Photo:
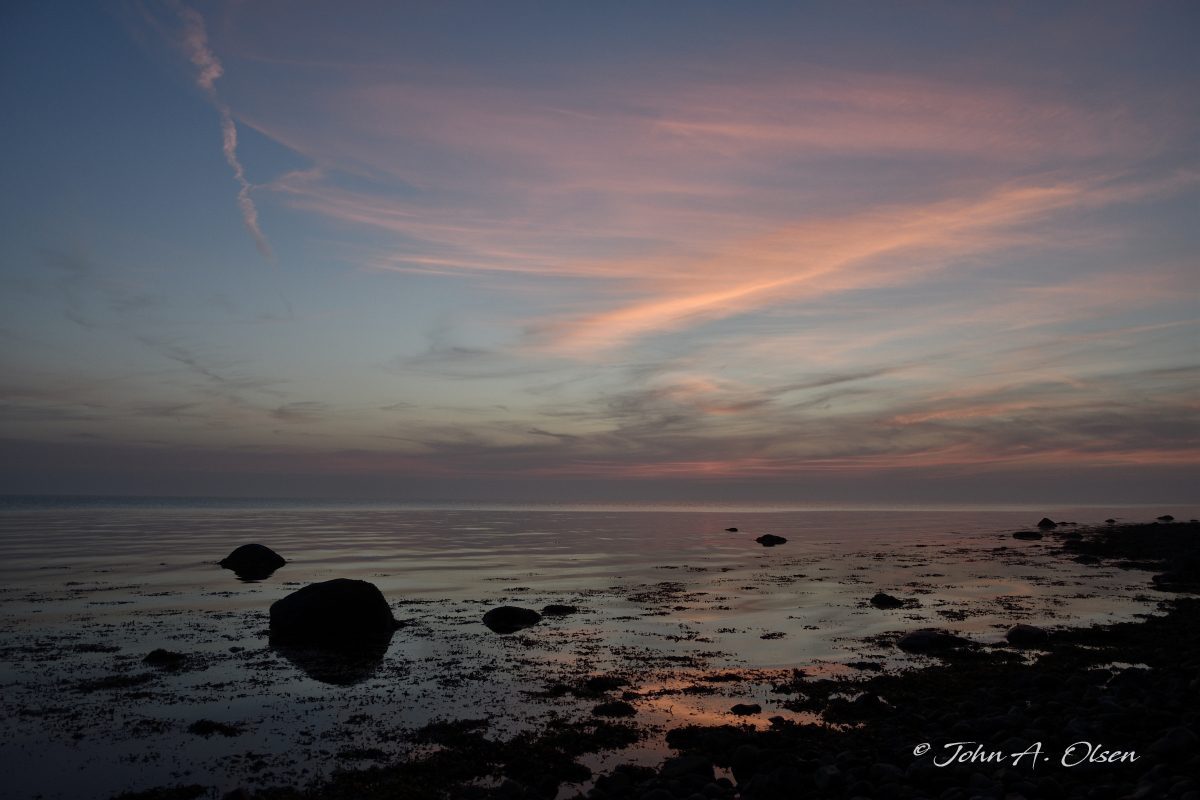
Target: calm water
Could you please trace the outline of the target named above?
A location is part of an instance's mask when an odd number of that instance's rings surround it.
[[[1045,554],[1051,544],[1019,542],[1008,536],[1046,515],[1093,525],[1108,517],[1141,522],[1163,513],[1192,518],[1196,508],[858,509],[451,508],[257,502],[9,500],[0,511],[0,674],[5,712],[0,725],[0,784],[15,797],[107,797],[121,790],[194,782],[219,789],[307,782],[340,767],[365,766],[411,750],[404,733],[433,719],[489,718],[495,736],[537,725],[551,715],[585,717],[593,702],[526,694],[589,674],[618,673],[630,678],[640,724],[652,729],[690,722],[728,723],[733,702],[759,702],[770,715],[799,716],[780,709],[770,681],[793,667],[834,674],[848,672],[845,662],[909,663],[888,646],[863,640],[872,635],[938,624],[994,643],[1014,620],[1054,626],[1123,618],[1153,609],[1156,599],[1144,573],[1085,566]],[[267,607],[301,585],[337,577],[362,578],[378,585],[407,626],[398,631],[381,660],[365,663],[351,686],[325,682],[321,665],[267,646]],[[577,605],[581,612],[508,637],[492,634],[479,621],[486,609],[506,603],[539,608],[550,602]],[[214,563],[246,541],[267,544],[290,561],[267,580],[246,584]],[[662,758],[661,735],[652,733],[640,747],[596,759],[595,765]],[[190,654],[187,669],[161,673],[140,662],[156,646]],[[681,693],[716,670],[745,676],[714,694]],[[240,736],[204,738],[187,730],[199,718],[238,725]],[[914,608],[880,612],[865,601],[878,590],[916,601]],[[763,532],[788,537],[787,545],[767,549],[752,541]]]

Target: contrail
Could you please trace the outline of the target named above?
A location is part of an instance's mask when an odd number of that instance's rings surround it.
[[[237,198],[244,224],[252,236],[261,255],[268,260],[274,260],[273,252],[259,225],[257,209],[250,195],[252,187],[246,178],[244,169],[237,155],[237,129],[229,107],[217,95],[215,83],[223,74],[223,68],[219,60],[209,47],[204,19],[198,12],[177,2],[175,8],[184,25],[184,30],[182,42],[189,59],[197,71],[196,82],[209,98],[220,115],[223,153],[239,186]]]

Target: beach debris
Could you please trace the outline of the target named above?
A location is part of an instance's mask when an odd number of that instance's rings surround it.
[[[891,609],[903,607],[906,603],[898,598],[879,591],[869,601],[872,606],[881,609]]]
[[[1019,531],[1012,534],[1012,538],[1020,540],[1039,540],[1043,539],[1043,534],[1036,531]]]
[[[551,616],[556,617],[565,616],[577,613],[579,610],[577,606],[562,604],[550,604],[543,607],[541,614],[544,616]]]
[[[501,606],[488,611],[483,618],[483,624],[494,632],[505,634],[514,632],[537,624],[543,617],[537,612],[532,610],[514,606]]]
[[[1037,528],[1044,530],[1050,530],[1058,527],[1058,523],[1044,516],[1037,524]]]
[[[144,663],[163,669],[177,669],[182,666],[187,659],[186,654],[175,652],[160,648],[152,651],[143,658]]]
[[[1005,635],[1006,642],[1016,647],[1036,647],[1045,645],[1049,638],[1049,633],[1043,628],[1027,624],[1017,624],[1008,629]]]
[[[897,641],[897,647],[907,652],[916,653],[924,653],[939,652],[969,646],[973,644],[970,640],[941,629],[925,628],[907,633]]]
[[[771,534],[765,534],[756,538],[755,541],[765,547],[770,547],[786,543],[787,539],[786,538]]]
[[[340,578],[309,585],[273,603],[270,608],[270,632],[273,643],[310,644],[328,647],[348,647],[367,642],[388,640],[399,625],[381,592],[376,586],[366,581]]]
[[[277,569],[288,562],[268,547],[255,543],[239,546],[218,564],[223,568],[232,570],[238,577],[247,580],[261,580],[267,578]]]
[[[739,703],[731,707],[730,713],[741,716],[747,716],[759,714],[763,711],[760,704],[747,704]]]

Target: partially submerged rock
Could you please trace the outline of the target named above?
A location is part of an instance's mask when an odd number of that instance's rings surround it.
[[[1059,524],[1048,518],[1044,517],[1038,522],[1037,527],[1043,530],[1051,530],[1056,528]]]
[[[592,710],[592,715],[603,717],[631,717],[636,715],[636,709],[630,703],[620,700],[614,700],[597,705]]]
[[[222,567],[231,570],[243,580],[261,580],[267,578],[277,569],[286,564],[286,560],[269,548],[260,544],[253,543],[239,546],[218,564]]]
[[[1036,626],[1025,624],[1018,624],[1013,626],[1006,632],[1005,637],[1008,643],[1016,647],[1037,647],[1047,644],[1050,634],[1044,629]]]
[[[903,607],[906,603],[900,599],[882,592],[878,592],[869,601],[872,606],[881,609],[893,609]]]
[[[1162,522],[1173,522],[1175,518],[1171,514],[1167,514],[1156,517],[1156,520]]]
[[[736,527],[727,527],[729,528],[725,528],[726,532],[737,532],[740,530]]]
[[[770,547],[786,543],[787,539],[786,538],[771,534],[765,534],[756,538],[755,541],[765,547]]]
[[[1169,570],[1163,573],[1154,575],[1152,579],[1156,588],[1166,591],[1184,591],[1189,592],[1200,591],[1200,557],[1182,558],[1173,564]]]
[[[187,659],[186,654],[175,652],[160,648],[152,651],[143,658],[144,663],[163,669],[177,669],[183,665]]]
[[[565,616],[577,613],[579,610],[577,606],[562,604],[550,604],[543,607],[541,614],[544,616],[552,616],[554,617]]]
[[[973,645],[970,640],[941,629],[926,628],[913,631],[906,634],[898,640],[897,645],[901,650],[912,653],[937,653]]]
[[[398,625],[386,600],[376,586],[365,581],[349,579],[335,579],[309,585],[275,602],[270,608],[270,629],[272,642],[340,648],[388,640]]]
[[[1036,531],[1019,531],[1012,534],[1013,538],[1021,540],[1039,540],[1043,539],[1043,533]]]
[[[744,716],[756,715],[762,713],[762,707],[758,704],[747,704],[739,703],[731,707],[730,712],[735,715]]]
[[[514,632],[537,624],[543,617],[537,612],[532,610],[514,606],[501,606],[488,611],[483,618],[483,624],[494,632],[505,634]]]

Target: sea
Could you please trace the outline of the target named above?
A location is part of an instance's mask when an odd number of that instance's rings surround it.
[[[1107,523],[1200,517],[1200,506],[758,506],[676,504],[492,505],[258,499],[0,496],[0,787],[12,798],[107,798],[160,786],[201,785],[214,798],[236,788],[315,785],[337,770],[377,766],[428,751],[412,732],[435,721],[476,720],[501,739],[563,719],[588,719],[598,699],[569,689],[594,676],[619,676],[643,739],[629,748],[593,755],[587,765],[598,772],[620,763],[656,764],[669,754],[664,732],[683,724],[769,724],[772,717],[815,722],[772,689],[796,671],[830,677],[912,668],[926,662],[893,647],[897,634],[924,626],[956,631],[985,645],[999,645],[1010,625],[1077,626],[1152,615],[1162,599],[1144,571],[1080,563],[1056,553],[1062,533]],[[386,648],[345,668],[269,643],[268,613],[271,603],[308,584],[341,577],[370,581],[380,589],[403,624]],[[244,580],[216,563],[246,542],[267,545],[289,562],[262,580]],[[578,609],[508,636],[482,625],[484,612],[505,604],[539,610],[549,603]],[[1071,523],[1034,542],[1012,538],[1044,517]],[[143,659],[158,648],[185,656],[175,668],[156,667]],[[878,609],[868,601],[878,591],[904,600],[902,608]],[[762,714],[734,717],[735,703],[759,703]],[[768,532],[787,542],[767,548],[755,540]],[[563,786],[564,798],[587,786]]]

